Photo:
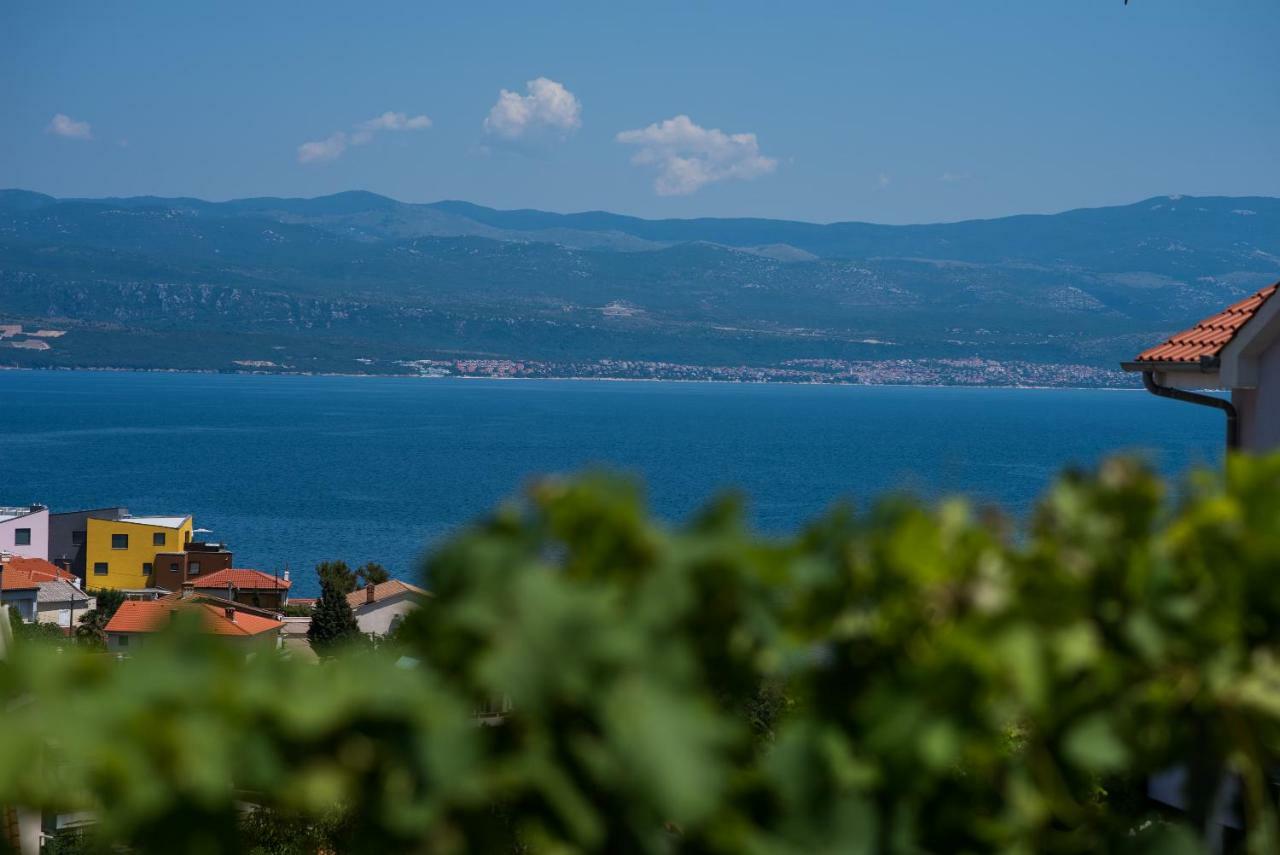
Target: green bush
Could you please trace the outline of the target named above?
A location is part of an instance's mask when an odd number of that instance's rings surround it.
[[[1280,764],[1280,458],[1231,460],[1225,476],[1198,475],[1176,499],[1146,468],[1124,459],[1058,481],[1023,528],[954,500],[933,507],[895,497],[862,512],[840,507],[791,539],[753,535],[734,500],[720,500],[679,530],[655,524],[633,485],[604,477],[544,481],[438,551],[426,567],[434,598],[404,623],[393,645],[347,652],[317,665],[239,652],[176,626],[170,643],[144,646],[128,661],[21,646],[0,672],[0,803],[100,810],[97,844],[125,843],[142,852],[670,852],[767,853],[1196,851],[1202,845],[1213,794],[1226,776],[1239,776],[1251,852],[1280,852],[1274,775]],[[1161,817],[1142,797],[1147,776],[1179,764],[1190,769],[1189,812]],[[510,709],[498,723],[475,712]]]

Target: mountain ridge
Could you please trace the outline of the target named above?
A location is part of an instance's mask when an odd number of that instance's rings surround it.
[[[1280,199],[1265,197],[1157,197],[1128,205],[913,226],[733,218],[648,220],[603,212],[500,211],[464,202],[406,203],[361,190],[308,199],[261,197],[215,202],[189,198],[137,197],[63,200],[30,191],[0,190],[0,321],[67,329],[65,337],[0,341],[1,364],[235,369],[243,363],[311,370],[394,372],[413,362],[477,357],[574,365],[613,360],[774,368],[793,360],[864,361],[977,358],[1107,368],[1140,346],[1280,277]]]

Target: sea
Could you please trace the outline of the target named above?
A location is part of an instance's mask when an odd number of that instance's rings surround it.
[[[887,492],[909,492],[929,500],[960,493],[1024,519],[1057,472],[1122,452],[1140,454],[1171,477],[1221,460],[1224,428],[1220,413],[1133,390],[1036,389],[248,375],[0,370],[0,505],[46,504],[54,511],[122,505],[135,514],[191,514],[206,539],[227,543],[238,566],[293,573],[295,597],[317,594],[314,565],[322,560],[377,561],[406,580],[418,580],[422,555],[544,474],[607,469],[642,479],[654,515],[677,526],[716,494],[730,489],[744,495],[753,525],[767,534],[793,531],[841,500],[864,506]]]

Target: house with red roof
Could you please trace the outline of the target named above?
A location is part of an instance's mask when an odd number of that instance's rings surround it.
[[[149,601],[131,600],[122,603],[105,628],[109,652],[127,653],[143,645],[165,628],[180,614],[189,615],[198,620],[204,632],[224,638],[230,642],[254,649],[275,649],[279,647],[283,624],[280,620],[234,606],[184,600],[172,596]]]
[[[76,575],[41,558],[32,558],[0,554],[0,604],[14,606],[25,622],[50,622],[69,629],[74,626],[77,615],[95,607],[95,598],[81,590],[79,579]]]
[[[1248,296],[1137,355],[1133,361],[1122,363],[1124,370],[1142,373],[1144,385],[1152,394],[1220,410],[1224,415],[1228,448],[1260,452],[1280,447],[1280,282]],[[1230,392],[1229,399],[1192,390],[1220,390]]]
[[[419,607],[431,597],[430,591],[397,579],[366,586],[349,594],[347,598],[361,631],[367,634],[385,635],[394,630],[408,613]]]
[[[197,593],[214,595],[252,607],[282,611],[289,601],[288,595],[291,583],[287,569],[281,577],[253,569],[241,568],[229,568],[188,580]]]

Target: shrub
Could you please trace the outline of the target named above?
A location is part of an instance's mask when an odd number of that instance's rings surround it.
[[[1224,478],[1200,474],[1176,500],[1147,469],[1123,459],[1059,480],[1023,530],[956,500],[930,507],[897,497],[862,512],[839,508],[790,539],[753,535],[734,501],[720,501],[679,530],[653,523],[633,485],[601,477],[545,481],[444,546],[428,563],[434,598],[404,623],[393,653],[353,650],[317,666],[263,656],[247,661],[228,646],[180,632],[120,663],[26,647],[0,672],[6,719],[0,731],[0,803],[101,810],[100,840],[143,851],[247,851],[287,851],[281,833],[332,851],[531,852],[1144,852],[1197,850],[1220,782],[1238,775],[1252,852],[1277,852],[1275,770],[1280,767],[1280,458],[1231,460]],[[1141,797],[1146,777],[1176,765],[1189,769],[1188,813],[1162,818]],[[492,706],[511,710],[494,726],[478,726],[474,711]],[[265,811],[244,822],[236,804],[248,802]]]

